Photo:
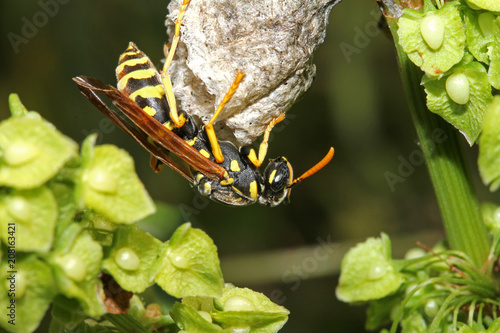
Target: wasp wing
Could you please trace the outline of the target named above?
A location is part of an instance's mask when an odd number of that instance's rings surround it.
[[[205,157],[179,137],[156,120],[145,113],[136,103],[113,87],[107,85],[98,79],[84,76],[80,76],[72,79],[77,83],[80,90],[88,100],[117,125],[129,134],[156,158],[173,169],[191,182],[193,182],[193,178],[190,171],[173,160],[169,155],[174,154],[194,168],[210,178],[217,181],[223,179],[227,171],[219,165]],[[97,96],[96,91],[103,93],[110,99],[137,128],[133,127],[121,114],[111,109]],[[151,143],[150,138],[158,144]]]

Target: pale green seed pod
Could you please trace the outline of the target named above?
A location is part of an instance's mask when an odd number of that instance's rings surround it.
[[[181,255],[177,254],[169,254],[169,256],[168,257],[173,266],[174,266],[179,269],[185,269],[189,268],[190,264],[189,265],[189,260],[185,257]]]
[[[5,162],[10,166],[18,166],[24,164],[33,160],[39,153],[39,149],[30,144],[25,143],[21,142],[23,143],[12,144],[5,150],[4,157]]]
[[[422,21],[420,27],[421,34],[423,38],[430,48],[434,50],[438,50],[443,43],[444,39],[444,32],[445,28],[442,20],[439,16],[432,14],[428,14]]]
[[[451,100],[458,104],[462,105],[466,104],[469,100],[470,96],[470,86],[469,81],[466,75],[462,73],[457,73],[449,76],[446,82],[446,89],[447,93]]]
[[[115,177],[110,173],[100,169],[95,168],[91,171],[88,177],[88,184],[96,191],[103,193],[111,194],[115,194],[117,190],[117,181]]]
[[[19,222],[24,223],[30,222],[31,216],[31,206],[28,201],[24,198],[19,196],[14,196],[8,200],[7,205],[7,210],[10,216]]]
[[[224,311],[255,311],[255,307],[252,301],[246,297],[236,295],[234,296],[228,297],[224,303]]]
[[[134,271],[138,269],[140,265],[140,260],[135,251],[127,247],[121,247],[116,253],[114,257],[114,259],[117,265],[123,269],[130,271]]]
[[[86,276],[87,272],[87,267],[86,263],[81,260],[77,255],[67,254],[61,261],[61,266],[65,274],[71,279],[76,282],[82,282]]]
[[[495,16],[489,12],[484,12],[478,16],[478,23],[481,31],[484,36],[487,37],[493,35],[493,29]]]

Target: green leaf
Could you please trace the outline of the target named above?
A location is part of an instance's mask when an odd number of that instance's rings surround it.
[[[497,0],[466,0],[470,3],[477,6],[478,7],[487,10],[496,12],[500,12],[500,2]]]
[[[144,296],[138,297],[140,296],[134,294],[130,300],[130,307],[126,314],[130,319],[132,319],[140,325],[148,332],[161,331],[161,327],[165,332],[171,332],[170,327],[175,326],[175,322],[170,316],[163,313],[160,304],[154,303],[149,303],[145,309],[142,299],[140,299]],[[106,315],[106,318],[108,318],[112,315]],[[118,316],[111,316],[116,318]],[[112,322],[115,323],[116,321]]]
[[[85,205],[104,215],[114,222],[121,224],[129,224],[137,221],[154,212],[155,208],[153,202],[135,172],[134,161],[127,152],[112,145],[105,145],[94,147],[95,136],[90,136],[84,143],[82,147],[82,156],[84,168],[77,193],[82,195]]]
[[[402,329],[401,333],[427,333],[429,332],[427,324],[423,316],[420,312],[416,311],[413,311],[401,321],[401,325]]]
[[[5,244],[9,245],[12,241],[17,251],[27,251],[48,252],[53,242],[55,225],[58,214],[57,204],[53,194],[46,186],[28,190],[12,190],[8,195],[0,196],[0,220],[6,223],[1,223],[0,230],[0,235]]]
[[[463,324],[457,332],[458,333],[475,333],[480,332],[471,328],[470,326]],[[492,331],[492,333],[494,332],[498,332],[496,331]]]
[[[401,294],[399,293],[395,295],[391,295],[387,297],[370,302],[369,306],[367,310],[367,317],[365,326],[368,331],[374,331],[378,328],[391,322],[391,314],[393,313],[394,309],[400,306],[402,302]]]
[[[156,275],[161,267],[163,252],[163,247],[161,242],[149,234],[135,228],[125,227],[120,227],[115,232],[113,245],[106,259],[103,260],[102,267],[110,273],[123,289],[137,293],[141,293],[148,287],[154,283],[154,279]]]
[[[73,222],[75,217],[77,213],[76,208],[76,204],[74,194],[74,187],[64,183],[54,182],[50,182],[49,187],[54,195],[57,202],[58,213],[55,232],[56,238]]]
[[[337,298],[345,302],[352,302],[373,300],[382,298],[395,292],[403,282],[403,275],[396,271],[395,267],[391,259],[390,240],[384,233],[381,238],[370,238],[366,241],[357,245],[353,248],[344,256],[341,266],[341,273],[336,291]]]
[[[489,77],[490,83],[495,89],[500,89],[500,17],[496,17],[492,26],[492,30],[493,42],[490,44],[488,52],[491,61],[488,73]]]
[[[486,333],[495,333],[500,331],[500,318],[497,318],[490,324]]]
[[[484,221],[489,231],[491,231],[494,236],[500,237],[500,207],[496,204],[489,202],[481,203],[481,212],[483,216]]]
[[[483,183],[488,186],[489,185],[491,191],[496,191],[500,185],[500,96],[496,96],[490,105],[484,118],[484,126],[483,131],[479,140],[479,153],[478,162],[479,170]]]
[[[172,317],[181,330],[191,333],[221,333],[223,332],[222,328],[212,323],[206,319],[197,311],[194,308],[187,304],[175,303],[171,312]]]
[[[206,233],[199,229],[191,228],[191,223],[185,223],[177,229],[167,244],[166,252],[163,261],[163,267],[155,279],[158,285],[168,293],[173,296],[180,298],[187,296],[220,296],[223,290],[224,283],[217,253],[217,249],[212,240]]]
[[[50,333],[60,333],[73,332],[76,328],[79,325],[88,317],[82,310],[77,300],[67,298],[61,295],[57,295],[52,304],[51,310],[51,314]]]
[[[471,53],[477,60],[486,64],[490,63],[488,52],[488,46],[493,40],[493,34],[485,30],[485,25],[483,22],[488,19],[488,15],[492,15],[490,13],[484,12],[483,13],[475,11],[469,10],[464,10],[464,16],[466,27],[466,37],[467,45],[468,49]],[[479,17],[482,23],[479,25]]]
[[[264,295],[246,288],[238,288],[230,284],[226,284],[223,294],[217,301],[223,304],[224,311],[218,311],[211,314],[215,322],[219,324],[226,329],[234,329],[239,328],[244,329],[248,329],[248,332],[257,333],[271,333],[279,331],[287,321],[289,312],[287,309],[274,303]]]
[[[430,11],[424,14],[411,9],[404,9],[404,15],[398,20],[398,30],[399,42],[405,52],[413,63],[419,67],[429,76],[440,76],[460,61],[463,57],[466,37],[465,30],[458,8],[458,2],[451,2],[438,10]],[[430,47],[429,40],[423,39],[427,35],[435,38],[436,32],[432,30],[426,32],[424,28],[429,22],[429,18],[433,18],[433,21],[439,21],[444,28],[442,42],[439,47]],[[430,28],[434,25],[431,21]],[[439,43],[435,41],[432,43]]]
[[[483,127],[483,117],[488,105],[492,98],[491,90],[486,71],[483,65],[475,61],[469,62],[472,57],[464,57],[464,61],[455,67],[443,77],[437,80],[432,80],[423,76],[422,82],[427,96],[427,106],[429,110],[439,115],[459,130],[471,145],[475,142]],[[468,96],[466,104],[458,104],[452,97],[448,79],[452,77],[461,76],[466,79]]]
[[[56,280],[62,294],[70,298],[76,298],[79,302],[86,314],[92,317],[98,317],[106,312],[103,304],[101,295],[102,291],[102,284],[98,276],[101,270],[102,250],[100,244],[93,240],[87,231],[81,231],[76,227],[67,229],[56,248],[50,257],[50,261],[54,269]],[[70,246],[68,246],[71,240],[73,240]]]
[[[215,310],[223,310],[222,305],[218,302],[218,298],[209,297],[203,296],[187,296],[182,299],[182,303],[185,304],[189,305],[198,311],[204,311],[210,313],[214,311]],[[215,305],[216,301],[220,305],[216,309]]]
[[[0,306],[3,311],[0,321],[0,326],[6,329],[10,332],[20,332],[22,333],[33,332],[38,326],[56,293],[54,282],[51,269],[47,264],[32,255],[24,258],[16,258],[16,262],[12,268],[7,262],[1,266],[0,277],[1,281],[0,286]]]
[[[36,112],[30,112],[25,115],[10,118],[0,123],[0,186],[8,186],[23,189],[38,187],[53,177],[71,157],[76,156],[78,145],[55,129],[53,125],[44,120]]]

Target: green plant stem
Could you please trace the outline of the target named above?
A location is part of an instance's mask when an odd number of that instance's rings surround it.
[[[440,117],[427,109],[425,92],[420,84],[423,73],[409,59],[398,43],[397,27],[394,19],[387,19],[394,39],[403,83],[408,100],[412,117],[436,195],[448,241],[452,249],[461,251],[468,255],[479,269],[486,261],[490,246],[486,228],[480,210],[479,204],[475,190],[459,144],[457,130],[447,123]]]

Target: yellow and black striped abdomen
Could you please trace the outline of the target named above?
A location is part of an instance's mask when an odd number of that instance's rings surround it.
[[[116,88],[137,103],[144,111],[162,123],[164,123],[170,120],[168,103],[165,97],[165,89],[161,81],[160,75],[148,57],[141,51],[137,47],[134,43],[130,42],[128,47],[120,57],[116,72],[118,83]]]

